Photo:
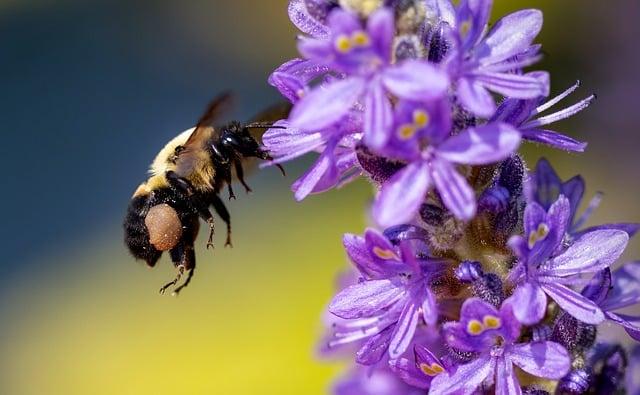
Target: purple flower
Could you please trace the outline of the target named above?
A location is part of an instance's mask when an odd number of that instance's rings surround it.
[[[409,242],[401,242],[399,248],[392,245],[388,239],[375,230],[368,229],[363,237],[347,234],[344,238],[345,249],[353,263],[363,277],[362,281],[345,289],[335,296],[329,307],[329,311],[339,317],[351,321],[346,325],[336,327],[335,340],[331,345],[337,345],[364,339],[368,339],[357,355],[357,361],[362,364],[370,365],[378,362],[388,350],[390,358],[398,358],[407,350],[413,339],[419,324],[434,325],[438,319],[438,309],[435,294],[430,290],[431,282],[440,276],[443,269],[441,261],[424,258],[418,259]]]
[[[313,37],[321,38],[329,36],[329,31],[326,25],[326,19],[329,12],[334,6],[330,0],[289,0],[288,11],[290,19],[295,26],[303,32]]]
[[[496,394],[515,394],[521,391],[519,382],[514,370],[514,364],[532,376],[558,380],[569,372],[571,362],[568,352],[559,344],[549,341],[515,343],[520,335],[520,324],[513,314],[511,303],[511,299],[507,299],[498,310],[491,305],[477,298],[472,298],[465,301],[462,307],[460,321],[443,325],[444,337],[448,344],[455,349],[465,352],[477,353],[475,358],[470,362],[459,366],[452,373],[437,375],[432,382],[429,394],[433,395],[456,394],[471,394],[486,380],[492,376]]]
[[[525,236],[513,236],[508,242],[518,258],[518,263],[510,274],[510,281],[518,285],[513,295],[515,316],[524,324],[530,325],[539,322],[545,314],[547,305],[547,296],[551,297],[562,309],[575,318],[589,324],[598,324],[604,320],[604,313],[594,302],[568,287],[579,282],[581,274],[594,273],[608,267],[618,259],[626,247],[629,237],[626,232],[613,229],[601,229],[584,233],[566,248],[563,244],[568,227],[571,211],[569,200],[562,195],[546,212],[537,202],[530,202],[525,209],[524,218]]]
[[[538,60],[539,46],[532,46],[532,42],[541,30],[543,18],[541,11],[532,9],[519,11],[501,18],[485,35],[485,29],[489,19],[493,0],[462,0],[456,11],[453,38],[453,49],[445,61],[450,73],[457,81],[457,95],[463,106],[479,117],[490,118],[496,110],[495,102],[489,91],[497,92],[507,97],[523,99],[531,99],[548,95],[548,82],[526,75],[517,74],[510,71],[531,65]],[[439,9],[448,9],[448,5]]]
[[[398,172],[382,186],[380,193],[373,207],[374,218],[381,226],[390,226],[410,222],[424,202],[427,193],[433,186],[437,189],[445,206],[459,219],[468,220],[474,217],[476,210],[476,199],[475,192],[464,177],[456,170],[456,165],[480,165],[494,163],[507,158],[516,150],[520,143],[520,134],[511,126],[500,122],[467,129],[456,136],[450,136],[448,130],[422,128],[428,135],[424,136],[416,132],[412,139],[423,137],[419,144],[422,149],[405,150],[406,155],[410,158],[407,166]],[[437,115],[440,109],[427,106],[411,106],[413,119],[423,118],[430,119],[432,112],[435,119],[447,118],[443,115]],[[406,106],[399,105],[397,118],[404,122]],[[395,133],[400,136],[405,135],[403,122]],[[443,125],[448,125],[449,121],[445,120],[438,121]],[[420,122],[414,121],[413,127],[417,129]],[[393,153],[397,148],[393,147],[388,150]]]
[[[416,344],[414,347],[414,356],[413,361],[406,358],[400,358],[389,361],[389,365],[392,371],[397,374],[400,378],[408,384],[421,389],[428,389],[433,379],[437,376],[448,371],[447,365],[439,358],[435,356],[432,352],[422,345]]]
[[[293,128],[309,131],[316,131],[331,127],[348,115],[357,103],[364,106],[363,128],[365,141],[372,148],[381,148],[387,142],[392,121],[392,107],[388,94],[410,100],[426,100],[443,96],[447,91],[449,84],[446,74],[425,61],[411,60],[395,65],[391,65],[391,50],[394,33],[394,18],[392,10],[381,8],[369,17],[366,27],[363,27],[357,15],[340,9],[333,10],[328,18],[328,26],[330,33],[327,38],[300,38],[299,49],[303,56],[319,65],[328,66],[345,78],[335,79],[314,89],[302,98],[294,107],[289,119]]]
[[[630,352],[629,362],[626,374],[626,390],[629,395],[640,395],[640,345],[636,345]]]
[[[296,58],[285,63],[275,70],[268,79],[268,83],[278,89],[283,96],[293,103],[296,103],[310,91],[309,83],[330,71],[327,66],[319,65],[313,61]]]
[[[634,223],[618,223],[602,225],[591,227],[581,230],[582,227],[587,221],[593,212],[598,206],[601,200],[601,194],[598,193],[589,203],[587,209],[579,216],[576,215],[583,199],[585,188],[585,180],[580,176],[575,176],[563,183],[556,172],[547,160],[543,158],[538,162],[529,182],[526,186],[529,201],[534,201],[541,205],[547,211],[560,195],[564,195],[569,201],[570,205],[569,234],[574,238],[590,231],[604,229],[617,229],[625,231],[631,236],[635,235],[640,229],[640,224]]]
[[[547,115],[541,116],[542,113],[551,108],[572,93],[580,86],[579,82],[556,97],[545,102],[546,96],[542,96],[532,99],[507,99],[501,104],[492,118],[493,121],[506,122],[515,126],[522,134],[525,140],[544,144],[567,151],[582,152],[586,149],[587,143],[581,142],[562,134],[544,128],[545,126],[570,117],[584,110],[595,100],[596,96],[592,95],[569,107]],[[547,72],[534,72],[526,75],[548,82],[549,76]]]
[[[582,294],[596,303],[602,310],[606,319],[625,328],[626,332],[635,340],[640,341],[640,325],[634,323],[640,322],[640,316],[632,316],[621,313],[615,313],[614,311],[640,303],[640,261],[628,262],[612,273],[608,268],[596,274],[587,287],[583,290]]]

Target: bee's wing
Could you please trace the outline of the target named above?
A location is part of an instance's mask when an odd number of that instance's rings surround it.
[[[232,101],[232,96],[230,92],[225,92],[212,100],[207,107],[205,111],[198,121],[193,131],[183,146],[183,150],[178,156],[176,162],[176,173],[182,177],[188,177],[198,165],[200,161],[205,160],[204,155],[205,151],[203,149],[206,143],[216,131],[212,125],[230,106]]]
[[[280,120],[288,118],[290,112],[292,108],[292,104],[287,101],[281,101],[270,106],[260,112],[250,119],[247,125],[258,124],[272,124]],[[263,127],[261,128],[251,128],[250,131],[253,137],[257,139],[260,143],[263,134],[267,129]]]

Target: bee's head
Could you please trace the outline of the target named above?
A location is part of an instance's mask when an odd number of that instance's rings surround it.
[[[261,149],[259,144],[255,138],[250,133],[248,127],[244,126],[237,122],[233,122],[223,129],[221,137],[221,143],[226,147],[236,152],[245,157],[257,157],[263,159],[268,159],[268,155],[265,151]]]

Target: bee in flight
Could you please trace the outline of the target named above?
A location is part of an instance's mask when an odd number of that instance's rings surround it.
[[[155,266],[164,251],[168,251],[177,272],[176,278],[159,289],[162,294],[170,287],[176,286],[186,272],[187,277],[184,283],[174,289],[174,296],[191,282],[196,265],[194,243],[198,233],[200,219],[204,220],[210,229],[206,248],[213,248],[214,232],[214,218],[210,210],[211,206],[226,224],[227,234],[225,246],[231,246],[231,230],[230,215],[220,195],[226,185],[230,199],[235,199],[232,184],[234,177],[241,183],[247,192],[252,191],[244,179],[243,164],[247,164],[253,158],[272,160],[268,152],[261,148],[256,138],[250,131],[261,131],[273,127],[273,122],[288,115],[289,105],[275,106],[261,114],[254,123],[242,124],[234,120],[218,129],[212,125],[230,101],[230,94],[223,94],[214,99],[194,128],[186,130],[168,143],[157,155],[151,166],[149,178],[137,188],[129,204],[124,224],[126,245],[135,258],[143,260],[151,267]],[[284,175],[284,170],[278,166]]]

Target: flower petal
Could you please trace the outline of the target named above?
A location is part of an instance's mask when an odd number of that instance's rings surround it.
[[[386,88],[397,96],[406,100],[425,101],[441,98],[446,93],[449,86],[449,80],[446,73],[435,66],[425,61],[413,60],[406,60],[398,66],[390,68],[384,71],[383,77],[383,82]]]
[[[377,280],[365,281],[351,286],[345,289],[336,295],[329,306],[328,310],[335,315],[341,318],[350,319],[369,317],[383,309],[397,302],[405,293],[405,289],[399,281],[392,279]]]
[[[389,61],[391,57],[392,43],[395,34],[394,15],[390,8],[382,8],[379,9],[370,16],[367,23],[367,29],[372,41],[376,48],[376,51],[384,60]]]
[[[406,304],[397,323],[389,345],[389,354],[392,359],[398,358],[407,350],[413,339],[417,326],[420,315],[419,306],[412,300]]]
[[[441,374],[435,377],[431,384],[429,395],[441,395],[460,394],[469,395],[473,393],[495,369],[493,358],[486,356],[477,359],[470,363],[459,366],[453,374]]]
[[[597,230],[583,235],[577,240],[565,251],[551,261],[550,268],[543,270],[545,274],[560,276],[565,276],[583,273],[593,272],[605,269],[615,262],[623,253],[627,245],[629,238],[628,233],[618,230]]]
[[[565,311],[572,316],[577,319],[588,324],[596,325],[604,321],[604,315],[601,309],[592,301],[563,285],[551,282],[545,282],[541,284],[542,289]]]
[[[484,118],[489,118],[496,112],[496,104],[494,99],[487,89],[481,84],[470,78],[461,78],[458,82],[457,90],[458,98],[465,108],[478,116]]]
[[[356,354],[356,362],[362,365],[369,366],[374,365],[382,359],[387,352],[393,332],[394,326],[392,325],[379,333],[369,338],[369,340],[360,348]]]
[[[336,160],[333,152],[334,146],[330,145],[324,151],[308,171],[301,177],[293,183],[292,188],[296,200],[300,201],[307,197],[310,193],[318,193],[329,189],[337,183],[339,175],[336,165]]]
[[[569,372],[571,365],[571,359],[568,352],[564,347],[557,343],[548,341],[537,342],[514,345],[509,352],[509,356],[514,363],[527,372],[534,376],[539,377],[556,380],[562,378]]]
[[[445,22],[451,26],[455,26],[456,18],[455,12],[455,8],[450,0],[426,0],[426,8],[427,12],[433,12],[438,19]]]
[[[406,383],[414,387],[422,389],[428,389],[431,382],[432,378],[421,372],[412,361],[405,358],[400,358],[389,361],[389,366],[392,371]]]
[[[363,237],[353,234],[345,234],[343,237],[343,245],[348,256],[359,272],[368,279],[380,279],[383,273],[383,271],[377,264],[370,254]]]
[[[378,80],[374,80],[370,84],[365,94],[364,101],[365,108],[364,115],[364,135],[366,144],[373,149],[377,149],[381,148],[386,144],[390,137],[390,131],[393,121],[393,113],[391,104],[382,85]]]
[[[444,204],[452,213],[457,218],[463,220],[469,220],[474,217],[477,209],[475,192],[464,177],[457,172],[453,165],[446,160],[434,157],[431,162],[431,176]]]
[[[503,356],[502,358],[497,358],[496,363],[495,392],[496,395],[521,395],[522,391],[517,378],[513,370],[512,362],[506,360]]]
[[[528,75],[524,75],[508,73],[501,73],[483,72],[474,76],[477,83],[482,84],[485,88],[498,93],[506,97],[524,99],[533,99],[542,96],[547,96],[550,88],[537,78]]]
[[[531,190],[532,194],[531,199],[540,204],[546,211],[557,200],[562,190],[562,182],[557,174],[547,159],[541,158],[538,162],[531,178]]]
[[[431,290],[427,288],[425,292],[424,299],[422,305],[422,312],[424,321],[429,325],[436,325],[438,318],[438,311],[435,294]]]
[[[295,26],[303,32],[318,38],[324,38],[328,36],[329,32],[328,28],[322,20],[322,13],[318,12],[320,10],[311,13],[306,4],[308,0],[290,0],[288,7],[289,18]],[[321,3],[319,2],[314,2],[315,3]]]
[[[346,79],[333,82],[327,85],[318,87],[302,98],[294,107],[291,112],[289,120],[291,127],[307,131],[317,131],[331,126],[347,115],[354,104],[359,98],[364,90],[365,86],[365,79],[355,77],[351,77]]]
[[[481,126],[469,128],[459,134],[448,139],[438,147],[438,156],[452,162],[463,164],[480,165],[494,163],[509,157],[518,147],[521,140],[520,133],[510,125],[503,123],[494,123]]]
[[[534,9],[526,9],[510,14],[498,20],[476,50],[476,53],[481,63],[486,64],[495,63],[507,59],[524,51],[529,47],[542,28],[543,20],[543,15],[541,11]]]
[[[383,185],[381,191],[376,200],[373,206],[373,215],[376,221],[383,227],[389,227],[395,225],[407,223],[411,221],[424,201],[426,193],[429,189],[431,182],[428,170],[428,164],[425,162],[415,162],[402,169]]]
[[[606,318],[623,327],[628,334],[636,341],[640,341],[640,326],[635,325],[630,322],[619,315],[611,312],[605,312]]]
[[[530,141],[547,145],[559,149],[571,152],[584,152],[588,144],[588,143],[579,141],[570,137],[550,130],[538,129],[523,129],[521,132],[524,139]]]
[[[518,286],[513,295],[513,311],[515,316],[522,324],[531,325],[538,323],[544,317],[547,306],[547,299],[545,294],[540,287],[529,282],[527,282],[519,286]]]

